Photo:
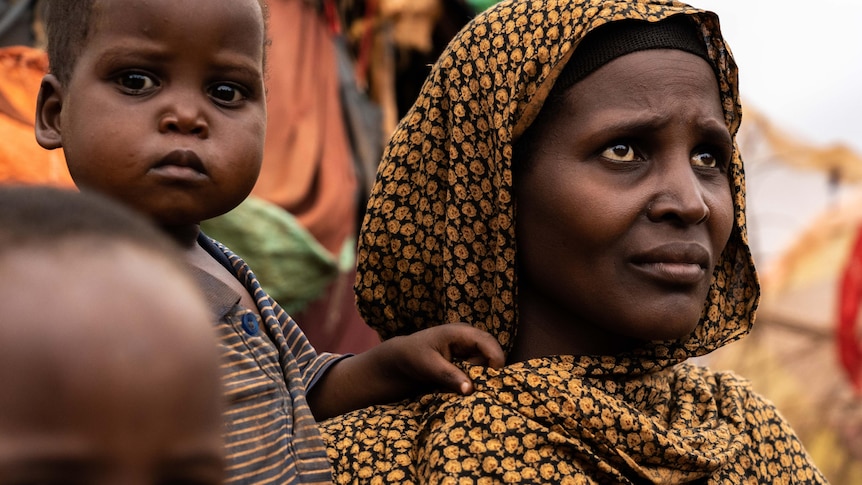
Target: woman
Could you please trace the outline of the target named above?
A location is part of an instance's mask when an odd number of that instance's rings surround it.
[[[467,321],[494,334],[507,352],[507,366],[498,371],[469,367],[477,391],[470,397],[435,394],[402,405],[370,408],[324,423],[337,481],[384,483],[791,483],[826,483],[784,419],[742,379],[684,362],[742,337],[750,330],[760,291],[747,242],[742,164],[733,138],[740,122],[736,66],[720,34],[717,16],[673,1],[513,1],[498,3],[464,28],[435,65],[420,96],[395,133],[382,162],[361,235],[357,292],[363,317],[385,338],[410,333],[440,321]]]

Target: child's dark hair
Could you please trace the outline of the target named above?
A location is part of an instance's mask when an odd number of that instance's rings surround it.
[[[43,0],[38,4],[39,15],[43,20],[48,41],[47,49],[51,73],[55,75],[62,85],[67,85],[71,77],[71,73],[89,34],[90,18],[95,0]]]
[[[43,186],[21,185],[0,185],[0,255],[22,248],[35,248],[58,247],[72,241],[85,241],[93,244],[93,250],[98,251],[99,242],[115,243],[122,242],[163,254],[181,265],[182,258],[180,248],[157,227],[141,215],[100,194]]]
[[[55,76],[63,86],[68,85],[75,65],[88,38],[90,26],[90,19],[96,0],[40,0],[38,7],[38,15],[44,23],[47,40],[47,51],[49,60],[50,72]],[[266,0],[258,0],[263,13],[264,25],[264,31],[266,35],[268,22],[268,9]],[[268,38],[265,34],[264,57],[264,67],[266,64],[266,47],[268,43]]]

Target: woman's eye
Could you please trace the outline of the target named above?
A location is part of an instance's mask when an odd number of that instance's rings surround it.
[[[209,95],[216,100],[225,103],[236,103],[247,98],[247,96],[244,90],[237,86],[232,84],[223,83],[215,85],[209,89]]]
[[[154,79],[148,75],[140,73],[125,73],[117,77],[117,83],[124,89],[132,93],[139,93],[153,88],[158,85]]]
[[[623,143],[613,145],[609,146],[602,151],[602,157],[615,161],[624,162],[634,161],[637,157],[635,150],[631,145]]]
[[[701,153],[697,153],[692,156],[692,163],[694,166],[701,167],[714,168],[719,166],[718,160],[714,154],[709,152],[703,152]]]

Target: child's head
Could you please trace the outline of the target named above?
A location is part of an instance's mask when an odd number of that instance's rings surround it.
[[[265,10],[259,0],[153,0],[93,0],[78,2],[49,2],[45,15],[52,72],[43,81],[37,111],[36,138],[44,148],[63,148],[71,175],[80,188],[102,192],[144,213],[164,227],[183,227],[228,212],[247,196],[256,181],[262,157],[266,119],[264,83]]]
[[[56,189],[7,187],[0,189],[0,289],[6,303],[0,323],[0,456],[0,483],[65,483],[72,477],[90,483],[220,483],[223,471],[221,382],[217,347],[206,304],[182,264],[178,248],[139,215],[101,197]]]
[[[37,3],[38,17],[45,25],[46,34],[51,39],[47,44],[47,48],[51,62],[51,73],[57,77],[61,84],[66,85],[69,81],[77,59],[86,41],[91,28],[90,21],[97,0],[80,0],[70,1],[48,0],[41,0]],[[258,0],[265,17],[267,13],[266,0]]]

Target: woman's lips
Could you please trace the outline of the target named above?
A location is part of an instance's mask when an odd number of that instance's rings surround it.
[[[643,252],[632,258],[631,263],[637,270],[653,280],[672,285],[693,285],[701,282],[710,275],[708,272],[711,260],[709,251],[700,244],[686,243],[673,243],[659,246]]]
[[[676,285],[692,285],[700,283],[705,278],[705,269],[698,264],[690,263],[677,263],[661,262],[659,263],[636,263],[632,265],[639,271],[645,274],[652,279],[669,284]]]

